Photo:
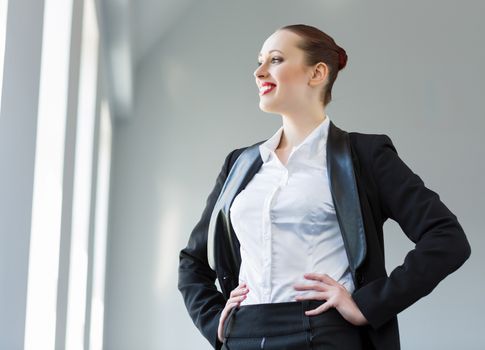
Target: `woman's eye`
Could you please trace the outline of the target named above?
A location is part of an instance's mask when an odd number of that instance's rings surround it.
[[[275,60],[280,62],[281,60],[281,59],[277,57],[273,57],[275,58],[272,58],[272,62],[276,61]],[[258,61],[257,66],[259,66],[263,63],[259,62]]]

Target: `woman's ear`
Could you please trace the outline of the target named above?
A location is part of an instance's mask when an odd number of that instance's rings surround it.
[[[327,83],[329,73],[329,69],[327,65],[322,62],[318,62],[313,68],[311,72],[311,77],[309,83],[312,86],[320,85],[321,84],[326,85]]]

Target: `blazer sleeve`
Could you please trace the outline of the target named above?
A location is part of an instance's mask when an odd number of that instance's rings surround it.
[[[422,297],[428,294],[449,274],[455,271],[467,260],[471,253],[471,248],[463,230],[456,217],[440,199],[439,195],[425,186],[421,178],[410,169],[400,158],[391,140],[386,134],[375,135],[369,151],[372,173],[377,189],[384,216],[395,220],[409,239],[415,243],[415,248],[408,252],[402,264],[394,269],[389,275],[370,282],[354,292],[353,297],[356,303],[373,328],[376,329]]]
[[[179,257],[178,280],[178,288],[183,297],[185,305],[193,322],[202,334],[210,343],[216,349],[220,349],[222,345],[217,336],[218,325],[221,314],[226,302],[226,300],[222,293],[218,291],[215,285],[216,273],[210,267],[207,260],[207,244],[208,228],[211,214],[228,174],[230,164],[233,153],[237,150],[233,150],[226,157],[223,165],[218,175],[214,186],[207,199],[205,208],[198,222],[193,229],[190,235],[187,246],[180,251]]]

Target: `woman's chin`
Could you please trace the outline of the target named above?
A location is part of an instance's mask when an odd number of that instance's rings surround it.
[[[275,104],[271,104],[261,100],[259,104],[259,108],[264,112],[269,113],[277,113],[276,110],[277,110],[276,106],[273,105]]]

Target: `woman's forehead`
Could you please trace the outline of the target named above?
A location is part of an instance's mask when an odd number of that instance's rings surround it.
[[[264,55],[269,54],[273,50],[277,50],[285,54],[291,54],[296,48],[296,43],[299,39],[298,35],[291,32],[285,30],[281,30],[274,33],[269,37],[264,42],[258,57]]]

